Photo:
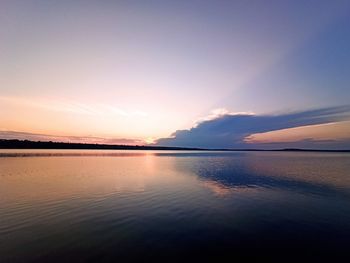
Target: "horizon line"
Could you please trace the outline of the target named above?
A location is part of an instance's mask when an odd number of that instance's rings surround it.
[[[194,147],[178,146],[144,145],[111,144],[89,143],[66,142],[52,141],[35,141],[24,139],[25,140],[15,139],[0,139],[0,149],[62,149],[71,150],[75,149],[88,150],[174,150],[197,151],[268,151],[283,151],[298,152],[296,151],[305,152],[350,152],[350,149],[322,149],[300,148],[279,148],[273,149],[251,148],[206,148]]]

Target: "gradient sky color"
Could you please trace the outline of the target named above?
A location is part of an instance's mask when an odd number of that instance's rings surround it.
[[[256,116],[283,116],[290,113],[350,105],[350,1],[125,1],[5,0],[0,2],[0,137],[71,141],[138,144],[166,141],[159,138],[173,137],[176,130],[189,130],[208,120],[236,114],[252,114]],[[345,148],[350,140],[350,123],[347,118],[335,121],[328,118],[313,127],[314,123],[304,123],[306,127],[289,127],[253,134],[246,130],[244,142],[250,146],[254,144],[264,147],[269,145],[288,146],[292,141],[297,146],[303,146],[321,148]],[[215,141],[207,145],[204,141],[200,146],[216,146]],[[237,145],[229,141],[228,146]]]

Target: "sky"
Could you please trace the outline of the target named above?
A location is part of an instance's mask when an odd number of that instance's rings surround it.
[[[296,147],[326,149],[350,149],[350,1],[222,1],[218,0],[184,1],[165,1],[55,0],[0,0],[0,138],[122,144],[147,144],[217,148],[275,148]]]

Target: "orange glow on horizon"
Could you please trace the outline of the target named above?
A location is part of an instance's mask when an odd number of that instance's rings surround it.
[[[263,143],[286,142],[292,142],[299,141],[304,139],[321,140],[333,140],[350,139],[350,121],[344,121],[342,122],[325,124],[305,126],[280,130],[254,134],[250,135],[244,140],[249,143]]]

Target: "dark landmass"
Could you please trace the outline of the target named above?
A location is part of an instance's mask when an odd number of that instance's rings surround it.
[[[183,150],[194,151],[192,150],[201,151],[281,151],[304,152],[350,152],[350,150],[329,150],[307,149],[298,149],[294,148],[278,149],[267,150],[263,149],[212,149],[200,148],[178,147],[157,146],[139,145],[118,145],[100,144],[78,143],[52,142],[54,141],[37,141],[21,140],[13,139],[15,140],[0,139],[0,149],[85,149],[108,150]]]
[[[6,140],[0,139],[0,149],[90,149],[113,150],[202,150],[204,149],[195,148],[173,147],[154,146],[136,145],[118,145],[100,144],[78,143],[52,142],[54,141],[40,141],[18,140]]]

